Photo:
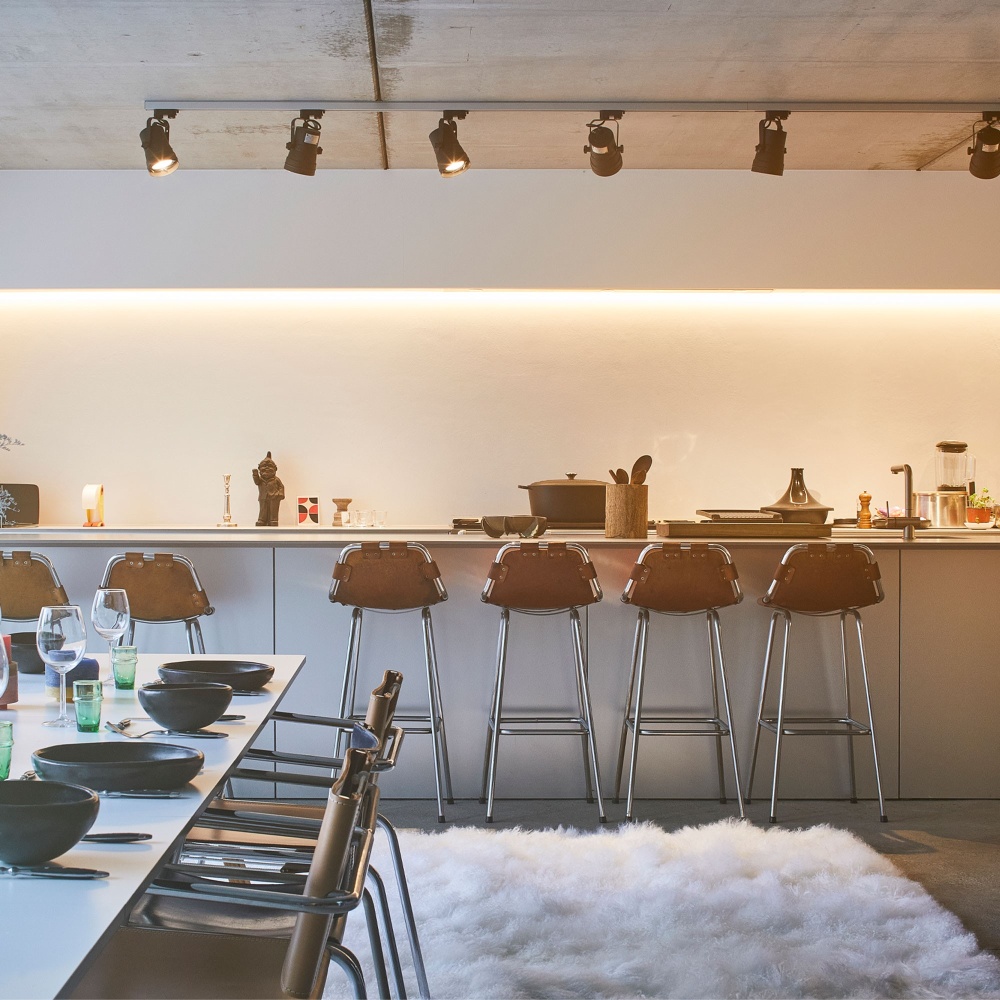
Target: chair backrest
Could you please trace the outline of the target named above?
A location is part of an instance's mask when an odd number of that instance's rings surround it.
[[[380,743],[384,740],[387,732],[392,723],[403,678],[401,672],[386,670],[380,683],[371,693],[364,723],[373,731]]]
[[[516,541],[505,545],[499,550],[491,567],[481,600],[486,603],[519,610],[544,611],[562,610],[597,603],[603,597],[595,568],[586,549],[575,542]]]
[[[26,551],[0,552],[0,613],[4,619],[15,621],[26,621],[37,620],[42,607],[70,604],[66,593],[51,562],[42,554]]]
[[[874,605],[884,599],[878,565],[871,550],[863,544],[801,543],[788,548],[776,570],[773,581],[760,603],[766,606],[807,614],[827,614]]]
[[[624,603],[668,614],[686,614],[738,604],[744,598],[738,583],[738,574],[729,552],[724,546],[713,543],[665,542],[646,546],[640,553],[621,598]]]
[[[394,541],[373,542],[348,545],[343,549],[334,567],[329,597],[331,602],[374,610],[414,610],[437,604],[448,598],[438,567],[424,546],[414,542]]]
[[[303,892],[306,896],[321,897],[338,890],[351,890],[365,876],[377,809],[372,813],[371,828],[358,846],[354,844],[375,751],[350,749],[345,756],[344,766],[331,789]],[[334,916],[315,913],[302,913],[297,916],[281,973],[281,986],[286,995],[304,999],[321,996],[328,965],[326,948],[334,920]],[[373,785],[371,791],[377,805],[378,787]],[[356,850],[352,860],[352,845]]]
[[[191,563],[186,557],[170,553],[146,553],[127,552],[117,554],[110,559],[105,571],[101,586],[125,590],[128,596],[131,619],[145,623],[157,623],[185,621],[215,613]]]

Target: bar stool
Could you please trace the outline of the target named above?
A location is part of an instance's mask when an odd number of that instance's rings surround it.
[[[877,746],[872,711],[860,608],[876,604],[884,599],[879,568],[871,550],[863,544],[800,543],[790,547],[781,559],[769,589],[759,602],[772,611],[764,664],[747,798],[750,803],[761,730],[765,729],[775,734],[775,751],[769,822],[776,822],[776,805],[782,742],[785,737],[803,735],[832,735],[848,737],[851,801],[857,803],[853,737],[868,736],[871,740],[881,822],[887,821],[880,777]],[[785,713],[785,693],[789,639],[792,615],[839,616],[846,713],[839,717],[794,717]],[[867,724],[853,719],[847,651],[847,617],[854,619],[867,709]],[[764,706],[777,623],[783,623],[777,715],[766,715]]]
[[[647,545],[640,553],[621,597],[622,602],[638,607],[638,613],[626,704],[620,737],[614,799],[618,803],[628,732],[632,733],[627,794],[626,820],[633,819],[633,795],[640,736],[713,736],[716,743],[720,803],[726,803],[722,740],[728,738],[740,817],[745,818],[726,673],[723,656],[718,609],[739,603],[743,598],[736,569],[728,549],[718,544],[664,542]],[[712,685],[713,713],[709,718],[686,715],[646,715],[643,711],[643,697],[651,611],[658,614],[683,617],[704,614],[708,628],[709,664]],[[721,718],[719,693],[720,681],[726,721]]]
[[[342,718],[363,721],[365,716],[356,703],[362,627],[365,612],[382,613],[405,613],[419,611],[421,616],[428,701],[428,714],[395,715],[396,722],[406,733],[429,734],[431,738],[439,823],[445,821],[444,798],[450,805],[454,803],[448,756],[445,724],[430,607],[446,600],[448,596],[436,564],[424,546],[414,542],[387,541],[352,544],[344,547],[333,569],[333,581],[329,594],[329,601],[352,607],[351,627],[339,714]]]
[[[126,552],[112,556],[106,567],[100,587],[126,590],[129,602],[130,622],[125,644],[133,645],[136,623],[151,624],[184,623],[189,652],[205,654],[205,645],[198,617],[214,614],[215,609],[211,606],[191,561],[183,556],[170,553],[148,553]]]
[[[25,622],[37,620],[42,607],[64,605],[69,603],[66,592],[51,561],[41,554],[27,551],[5,551],[0,554],[0,612],[5,620]]]
[[[599,602],[602,596],[595,569],[586,549],[577,543],[517,541],[504,545],[497,553],[481,597],[482,601],[501,608],[495,681],[489,718],[480,801],[487,806],[486,822],[492,824],[499,737],[522,735],[581,735],[588,802],[597,801],[600,821],[606,822],[600,787],[600,775],[594,738],[586,656],[583,647],[579,608]],[[503,702],[511,611],[534,615],[569,614],[580,715],[575,716],[504,716]]]

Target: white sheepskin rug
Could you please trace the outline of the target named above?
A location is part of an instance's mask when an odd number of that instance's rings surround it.
[[[1000,997],[1000,961],[980,950],[974,936],[917,884],[901,876],[892,864],[851,834],[825,826],[794,831],[727,821],[667,834],[651,823],[589,834],[565,829],[531,832],[454,828],[438,835],[401,830],[400,838],[432,994],[436,998],[572,998]],[[350,919],[346,942],[361,957],[368,955],[361,912]],[[331,967],[327,995],[343,995],[343,976]],[[384,853],[374,859],[394,895],[390,863]],[[397,922],[404,962],[409,960],[402,926]]]

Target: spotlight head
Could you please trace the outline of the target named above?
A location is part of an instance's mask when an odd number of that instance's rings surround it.
[[[781,176],[783,172],[786,134],[783,129],[781,122],[788,117],[789,112],[781,111],[768,111],[765,118],[759,122],[759,138],[751,168],[752,172]]]
[[[302,110],[298,118],[293,119],[290,126],[290,140],[285,147],[288,151],[284,165],[285,170],[305,176],[315,176],[317,156],[323,152],[319,145],[321,129],[319,119],[324,113],[320,110]]]
[[[438,125],[428,136],[435,154],[439,173],[445,177],[454,176],[468,169],[471,161],[458,140],[456,118],[464,118],[467,113],[462,111],[459,112],[445,112]]]
[[[619,111],[602,111],[598,120],[588,123],[588,144],[584,146],[584,152],[589,153],[591,170],[595,175],[604,177],[611,176],[619,172],[623,164],[622,154],[624,150],[623,146],[618,145],[617,123],[624,113]],[[616,122],[614,131],[604,123],[609,120]]]
[[[165,176],[177,169],[179,162],[169,143],[170,128],[167,119],[176,117],[178,111],[166,110],[156,110],[153,117],[147,120],[146,126],[140,133],[140,142],[145,154],[147,171],[151,176],[158,177]]]
[[[982,179],[992,179],[1000,176],[1000,130],[997,126],[999,122],[997,116],[984,113],[983,120],[987,124],[977,132],[973,126],[973,145],[967,149],[971,156],[969,169],[973,176]]]

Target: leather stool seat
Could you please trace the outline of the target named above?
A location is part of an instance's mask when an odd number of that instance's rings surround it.
[[[37,620],[43,607],[69,604],[68,598],[51,561],[41,554],[27,551],[0,552],[0,612],[5,620],[26,622]]]

